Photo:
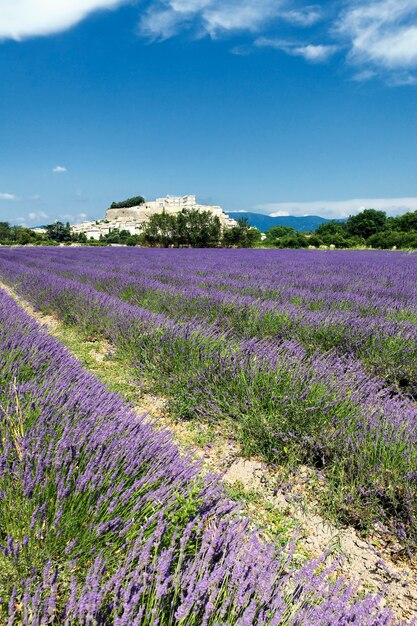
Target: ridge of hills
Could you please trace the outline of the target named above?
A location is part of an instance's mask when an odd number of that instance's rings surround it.
[[[230,218],[237,220],[242,218],[246,218],[251,226],[258,228],[261,232],[265,232],[274,226],[288,226],[293,228],[297,231],[302,232],[315,231],[320,225],[331,221],[342,222],[347,221],[343,219],[332,220],[318,216],[285,216],[273,217],[268,215],[249,212],[229,212],[228,214]]]

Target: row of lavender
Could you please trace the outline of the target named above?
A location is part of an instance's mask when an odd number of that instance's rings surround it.
[[[106,336],[137,369],[140,378],[152,379],[153,388],[169,396],[173,410],[182,417],[217,420],[227,418],[240,438],[246,452],[262,454],[270,460],[286,463],[307,462],[321,469],[326,479],[323,495],[340,518],[365,528],[378,520],[413,550],[417,542],[417,409],[411,400],[396,393],[379,379],[370,377],[361,364],[351,357],[338,355],[335,351],[312,353],[296,342],[257,339],[242,339],[202,320],[176,321],[169,316],[132,305],[77,281],[54,274],[57,266],[61,269],[60,251],[54,251],[49,265],[45,251],[36,251],[28,257],[34,258],[32,270],[16,255],[1,259],[0,273],[38,308],[59,314],[65,321],[77,325],[89,334]],[[72,253],[77,261],[79,252],[65,251],[70,276],[75,271],[68,259]],[[90,250],[91,258],[100,261],[94,250]],[[42,259],[44,270],[37,269]],[[163,253],[164,264],[170,258]]]
[[[416,256],[381,252],[370,253],[293,251],[157,251],[141,251],[141,256],[130,250],[119,250],[117,259],[109,250],[81,250],[64,251],[35,251],[27,254],[20,253],[19,262],[31,267],[47,267],[60,275],[78,280],[156,312],[163,312],[176,320],[197,316],[243,338],[258,337],[280,339],[296,339],[308,348],[337,349],[340,354],[348,352],[360,358],[371,371],[406,391],[417,394],[417,301],[416,293],[417,269]]]
[[[278,554],[273,544],[264,544],[223,494],[214,476],[202,478],[198,467],[188,458],[181,457],[167,433],[157,432],[84,369],[58,342],[46,334],[12,299],[0,291],[0,594],[0,622],[10,626],[50,624],[83,625],[233,625],[342,626],[352,622],[367,626],[395,625],[389,611],[379,608],[377,598],[358,599],[355,587],[331,582],[323,560],[312,561],[297,569],[292,565],[291,548]]]

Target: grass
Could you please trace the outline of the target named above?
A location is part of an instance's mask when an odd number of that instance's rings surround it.
[[[190,447],[200,450],[207,458],[205,471],[221,470],[224,451],[227,446],[227,441],[235,437],[236,433],[223,421],[220,425],[212,422],[202,422],[178,419],[172,410],[153,410],[152,400],[146,396],[156,390],[151,380],[138,386],[137,372],[126,359],[112,349],[111,345],[101,337],[95,339],[78,328],[57,319],[49,331],[62,342],[82,364],[111,390],[119,394],[138,411],[148,410],[161,426],[169,428],[174,434],[177,443],[187,453]],[[240,503],[244,510],[267,538],[283,546],[292,538],[297,524],[296,520],[288,517],[287,513],[268,501],[264,494],[247,487],[241,481],[231,485],[224,483],[225,492],[234,500]],[[302,562],[306,560],[309,551],[303,548],[300,539],[296,560]]]

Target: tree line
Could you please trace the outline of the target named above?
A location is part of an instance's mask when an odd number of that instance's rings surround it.
[[[275,226],[266,232],[266,238],[264,244],[269,247],[290,248],[306,248],[310,246],[318,247],[323,246],[339,248],[369,247],[379,249],[417,249],[417,211],[409,212],[397,217],[388,217],[384,211],[372,209],[367,209],[355,215],[350,216],[345,222],[331,221],[321,225],[312,233],[300,233],[290,227],[280,226]]]
[[[184,209],[174,215],[164,212],[150,216],[149,221],[143,225],[143,231],[139,237],[143,245],[163,247],[188,247],[197,248],[220,247],[252,247],[260,243],[262,235],[259,230],[251,227],[245,218],[238,220],[236,225],[223,228],[218,216],[214,215],[209,211],[199,211],[195,209]]]
[[[112,202],[112,203],[110,207],[111,209],[118,208],[128,208],[132,207],[139,206],[144,203],[145,203],[145,201],[144,197],[140,196],[135,196],[119,202]]]
[[[380,249],[417,249],[417,211],[409,212],[397,217],[387,217],[385,212],[373,209],[367,209],[356,215],[350,216],[345,222],[331,221],[321,225],[312,233],[301,233],[288,226],[274,226],[266,232],[264,238],[259,230],[250,226],[246,218],[239,219],[234,226],[222,227],[219,218],[208,211],[198,211],[194,209],[185,209],[173,215],[165,212],[152,215],[147,223],[143,224],[142,233],[132,235],[129,231],[114,229],[107,234],[102,234],[99,241],[88,240],[86,233],[73,233],[69,223],[56,222],[45,226],[45,233],[38,233],[26,227],[11,225],[7,222],[0,222],[0,245],[52,245],[77,243],[92,245],[104,245],[117,244],[133,246],[138,245],[149,247],[192,247],[197,248],[220,247],[240,247],[245,248],[258,247],[293,248],[318,247],[322,246],[340,248],[370,247]]]
[[[128,230],[111,229],[109,233],[100,235],[99,241],[88,240],[86,233],[73,233],[70,224],[58,221],[44,227],[46,233],[38,233],[28,228],[20,226],[12,226],[7,222],[0,222],[0,244],[7,245],[53,245],[77,243],[92,245],[104,245],[117,244],[133,246],[138,245],[149,247],[187,247],[198,248],[221,247],[252,247],[259,245],[262,236],[259,230],[250,226],[245,218],[240,219],[234,226],[223,228],[218,216],[213,215],[210,211],[198,211],[194,209],[184,209],[178,213],[172,215],[165,212],[152,215],[147,223],[143,224],[141,233],[132,235]]]

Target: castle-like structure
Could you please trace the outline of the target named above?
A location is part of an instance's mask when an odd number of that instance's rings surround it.
[[[132,207],[126,208],[109,208],[106,212],[104,220],[89,222],[84,222],[72,226],[73,233],[85,233],[88,239],[100,240],[100,235],[106,235],[111,231],[116,229],[121,230],[126,230],[132,234],[141,234],[143,225],[147,223],[152,215],[164,212],[171,214],[177,214],[183,209],[193,209],[199,211],[208,211],[219,218],[222,226],[232,226],[237,223],[226,215],[220,206],[214,205],[206,205],[198,204],[195,195],[185,195],[187,196],[174,197],[168,196],[161,198]]]

